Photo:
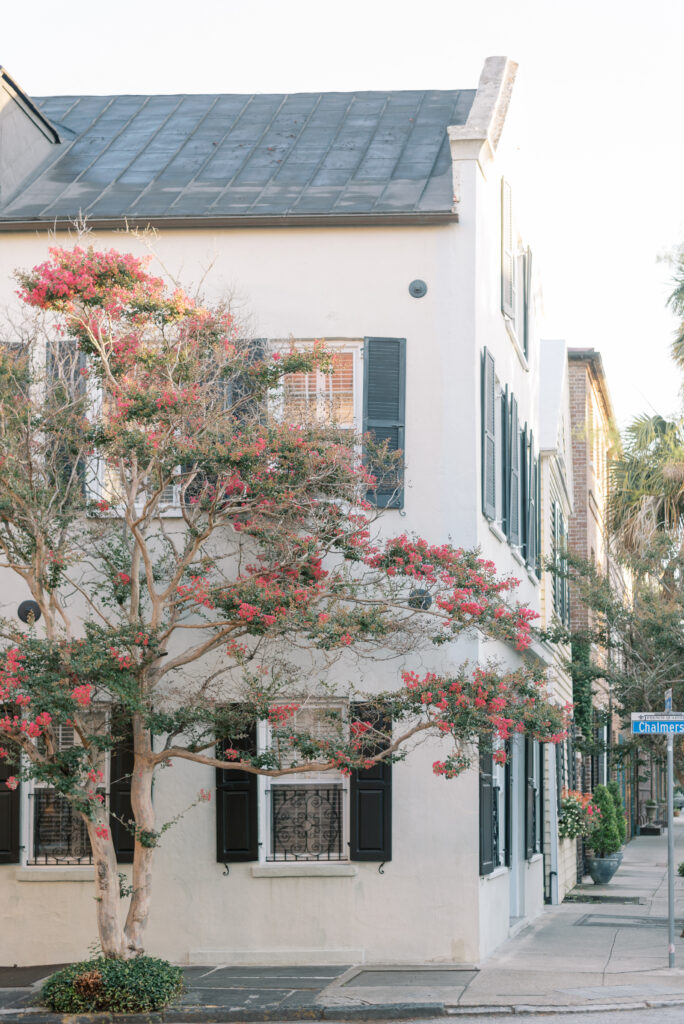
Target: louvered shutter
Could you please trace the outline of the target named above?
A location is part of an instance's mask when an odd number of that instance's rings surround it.
[[[495,396],[496,392],[495,361],[489,350],[485,348],[482,355],[481,372],[482,448],[482,506],[484,515],[491,520],[496,519],[496,438],[495,434],[496,424]]]
[[[405,445],[406,340],[397,338],[369,338],[364,339],[363,433],[371,434],[378,445],[386,441],[388,452],[405,451]],[[366,497],[378,507],[402,508],[404,503],[403,478],[403,464],[400,469],[380,470],[374,474],[377,478],[376,484]],[[367,467],[373,473],[372,464]]]
[[[560,570],[560,519],[558,502],[553,500],[551,510],[551,521],[552,555],[554,572],[552,578],[552,586],[553,608],[562,618],[561,611],[561,603],[562,581],[558,574]]]
[[[529,516],[528,512],[529,494],[529,440],[527,423],[519,432],[520,480],[520,551],[527,562]]]
[[[509,530],[508,534],[511,544],[520,545],[520,443],[517,399],[511,394],[510,401],[509,452],[508,458],[510,465],[510,480],[508,500],[508,516]]]
[[[536,819],[536,788],[534,768],[534,741],[529,738],[525,738],[525,856],[527,860],[535,854],[537,826]]]
[[[532,254],[529,248],[525,252],[523,261],[524,269],[524,308],[523,315],[524,319],[523,326],[523,351],[526,358],[529,356],[532,322]]]
[[[528,492],[527,509],[528,521],[526,562],[534,572],[537,566],[537,464],[534,454],[534,441],[533,432],[530,430],[529,439],[528,464]]]
[[[479,763],[479,845],[480,875],[486,875],[492,872],[495,866],[494,806],[493,769],[493,757],[491,751],[480,751]]]
[[[501,461],[501,491],[502,495],[501,508],[501,525],[504,533],[509,537],[510,472],[510,458],[509,435],[510,430],[509,417],[509,394],[507,384],[501,396],[501,435],[500,439]]]
[[[225,409],[230,410],[234,408],[233,417],[240,421],[252,418],[260,411],[265,418],[266,408],[265,399],[261,400],[256,396],[250,397],[253,387],[248,374],[236,375],[225,382],[224,390],[225,396]],[[263,338],[256,338],[248,341],[240,338],[236,343],[237,351],[246,351],[246,364],[252,365],[263,360],[267,354],[268,340]]]
[[[257,777],[254,773],[216,768],[217,861],[222,863],[254,861],[258,859],[258,800]],[[253,722],[244,737],[237,739],[227,739],[217,744],[217,748],[225,749],[229,747],[252,754],[256,754],[256,722]]]
[[[134,767],[133,733],[130,718],[124,721],[117,711],[113,712],[112,733],[120,738],[110,753],[110,824],[113,843],[119,863],[133,863],[135,841],[132,827],[125,824],[133,821],[133,812],[131,802],[131,779]]]
[[[11,864],[19,862],[19,817],[21,784],[16,790],[10,790],[6,784],[6,780],[17,772],[17,766],[5,760],[0,760],[0,864]]]
[[[501,221],[502,231],[501,244],[502,254],[501,277],[501,309],[504,314],[514,320],[516,299],[515,292],[515,260],[512,209],[512,195],[510,185],[502,177],[501,186]]]
[[[371,769],[353,770],[350,781],[350,859],[356,861],[390,861],[392,856],[392,764],[380,761]],[[371,721],[374,727],[391,736],[391,719],[378,713],[377,709],[361,704],[352,705],[354,718],[363,721]]]

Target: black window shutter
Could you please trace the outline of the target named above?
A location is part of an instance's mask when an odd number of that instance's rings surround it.
[[[387,442],[388,452],[405,451],[406,339],[366,337],[364,344],[363,434],[370,433],[377,443]],[[404,508],[403,467],[375,474],[378,478],[375,487],[366,497],[378,507]],[[371,464],[368,469],[373,472]]]
[[[534,770],[534,741],[526,736],[525,743],[525,778],[526,782],[525,791],[525,859],[531,858],[535,852],[537,828],[536,815],[536,788]]]
[[[491,751],[481,751],[479,761],[479,847],[480,875],[486,875],[492,872],[495,866],[494,806],[493,769],[493,759]]]
[[[512,201],[511,186],[502,177],[501,186],[501,213],[502,235],[501,243],[502,251],[501,284],[501,309],[504,314],[514,320],[515,316],[515,258],[513,234]]]
[[[19,862],[19,814],[21,785],[14,790],[9,789],[6,785],[6,779],[17,773],[17,766],[5,760],[0,760],[0,864],[13,864]]]
[[[135,841],[132,829],[133,814],[131,802],[131,779],[134,767],[134,754],[132,724],[130,719],[123,721],[117,717],[118,712],[113,711],[112,733],[120,738],[110,753],[110,795],[109,799],[111,832],[118,862],[124,864],[133,862]]]
[[[504,851],[504,862],[506,866],[511,867],[513,853],[512,838],[513,812],[516,805],[514,798],[513,783],[512,760],[512,745],[510,739],[505,742],[506,759],[505,770],[505,804],[504,837],[505,846]]]
[[[500,440],[501,454],[501,491],[502,495],[501,510],[501,526],[504,533],[510,537],[509,530],[510,479],[510,458],[509,435],[510,431],[509,416],[509,397],[508,384],[501,394],[501,436]]]
[[[495,399],[496,390],[495,361],[489,350],[485,348],[482,355],[481,374],[482,446],[482,506],[484,515],[491,520],[496,519],[496,422]]]
[[[350,782],[350,859],[356,861],[390,861],[392,857],[392,764],[378,761],[372,768],[352,771]],[[374,727],[391,736],[391,719],[378,713],[378,709],[362,704],[356,704],[351,706],[354,718],[363,721],[371,721]]]
[[[216,768],[217,861],[222,863],[254,861],[258,859],[258,801],[257,774],[241,771]],[[253,722],[245,736],[238,739],[227,739],[216,745],[218,750],[230,748],[252,754],[256,754],[256,722]]]
[[[508,460],[510,465],[510,481],[508,495],[508,516],[509,530],[508,534],[511,544],[520,545],[520,445],[518,411],[517,399],[511,394],[510,401],[509,452]]]

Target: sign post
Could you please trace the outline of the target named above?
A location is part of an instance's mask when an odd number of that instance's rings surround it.
[[[674,789],[673,748],[675,734],[684,734],[684,713],[672,711],[672,690],[665,692],[665,713],[633,713],[631,717],[633,734],[665,734],[667,738],[667,820],[668,842],[668,968],[675,968],[675,907],[674,866],[673,793]]]

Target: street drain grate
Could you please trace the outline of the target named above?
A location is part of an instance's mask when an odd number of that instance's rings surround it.
[[[462,987],[470,983],[476,976],[478,972],[471,969],[445,969],[419,970],[363,970],[344,983],[341,987],[369,987],[406,986],[427,988],[457,986]]]
[[[598,926],[624,928],[642,927],[651,928],[657,927],[665,929],[668,925],[668,919],[664,918],[648,917],[632,917],[626,916],[591,914],[582,915],[575,923],[576,926]]]
[[[563,903],[588,903],[592,904],[635,905],[644,905],[645,901],[641,897],[635,896],[625,896],[594,894],[590,892],[584,893],[572,893],[567,895],[564,899]]]

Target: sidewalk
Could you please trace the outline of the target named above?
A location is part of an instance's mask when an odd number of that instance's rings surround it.
[[[667,838],[639,837],[626,846],[621,868],[609,886],[581,885],[574,890],[570,902],[547,909],[530,927],[505,943],[480,966],[445,964],[422,966],[367,965],[344,967],[186,967],[187,991],[179,1004],[162,1012],[127,1019],[140,1021],[203,1022],[423,1018],[481,1013],[547,1013],[567,1009],[584,1010],[633,1009],[684,1004],[684,939],[680,939],[681,920],[676,927],[676,968],[667,968]],[[39,979],[50,973],[50,968],[0,969],[0,1024],[16,1022],[50,1024],[63,1018],[35,1007]],[[684,821],[675,821],[676,863],[684,859]],[[677,908],[684,916],[684,878],[676,877]],[[110,1021],[110,1015],[95,1015],[78,1020]]]

